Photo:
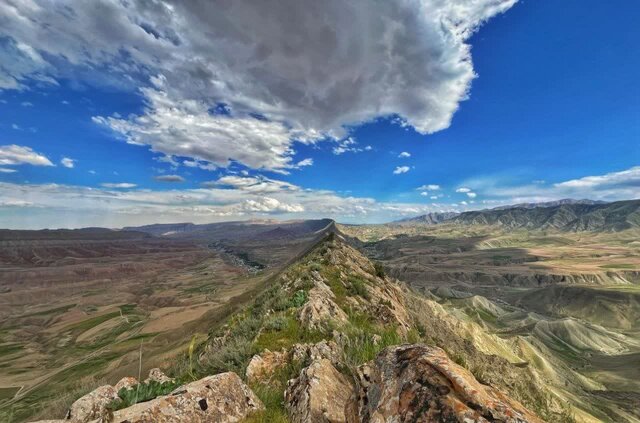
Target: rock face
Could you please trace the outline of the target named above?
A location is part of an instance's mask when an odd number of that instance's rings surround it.
[[[290,381],[285,394],[285,404],[292,423],[320,422],[335,423],[347,422],[347,409],[353,394],[353,387],[348,378],[336,370],[329,360],[325,359],[315,360],[306,368],[301,371],[299,377]]]
[[[109,385],[104,385],[96,389],[90,393],[80,398],[73,403],[67,415],[67,419],[75,423],[84,423],[95,419],[106,418],[110,413],[107,407],[112,401],[118,398],[117,391],[115,388]]]
[[[342,353],[336,342],[323,340],[315,344],[311,343],[299,344],[293,345],[288,351],[284,349],[280,351],[273,352],[268,349],[259,354],[254,355],[247,366],[246,373],[248,382],[259,382],[268,383],[275,371],[284,367],[287,363],[296,362],[306,366],[315,360],[326,359],[335,365],[341,361]]]
[[[492,422],[515,423],[542,423],[540,419],[517,402],[509,398],[496,389],[480,384],[470,372],[451,361],[442,349],[419,344],[388,347],[375,360],[360,367],[358,373],[360,389],[358,403],[351,421],[365,422],[452,422],[479,423]]]
[[[157,368],[154,368],[149,371],[149,374],[147,378],[144,382],[147,383],[153,381],[157,382],[161,384],[168,382],[173,382],[173,379],[167,376],[163,373],[161,369]]]
[[[203,378],[178,388],[170,395],[162,396],[150,401],[136,404],[128,408],[114,412],[112,422],[117,423],[132,423],[155,422],[159,423],[172,422],[211,422],[228,423],[240,421],[255,411],[262,410],[264,406],[254,393],[249,389],[235,373],[229,372]]]
[[[138,382],[136,378],[132,377],[123,377],[114,387],[117,393],[118,392],[123,388],[130,389],[134,387],[134,386],[138,384]]]
[[[335,298],[334,294],[326,284],[320,280],[313,280],[316,286],[309,291],[307,303],[301,308],[298,314],[298,318],[302,325],[309,329],[318,329],[322,327],[329,321],[339,324],[344,323],[348,320],[346,313],[334,302],[333,298]]]
[[[287,361],[288,355],[286,351],[277,351],[273,352],[267,349],[260,354],[254,355],[247,366],[246,373],[247,380],[250,382],[262,381],[267,382],[275,371],[285,365]]]

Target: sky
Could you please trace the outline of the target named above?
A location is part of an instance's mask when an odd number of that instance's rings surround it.
[[[563,0],[390,0],[385,2],[288,0],[187,2],[98,0],[94,2],[6,0],[0,4],[0,227],[25,229],[96,226],[117,227],[155,223],[267,219],[333,218],[347,223],[378,223],[430,212],[475,210],[507,204],[574,198],[612,201],[640,198],[640,48],[640,3],[627,1]]]

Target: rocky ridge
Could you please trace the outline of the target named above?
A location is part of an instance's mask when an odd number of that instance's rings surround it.
[[[118,396],[116,389],[136,386],[131,377],[114,387],[102,387],[73,403],[67,422],[229,422],[233,421],[346,422],[476,422],[535,423],[544,421],[520,402],[534,404],[543,396],[533,374],[492,353],[501,346],[498,340],[493,338],[478,342],[480,338],[465,335],[469,330],[436,303],[414,293],[385,275],[383,271],[341,240],[339,235],[332,234],[313,250],[274,280],[269,288],[245,311],[231,317],[227,325],[211,335],[211,339],[197,351],[198,365],[195,374],[214,374],[180,386],[168,394],[114,412],[108,407]],[[471,368],[484,366],[482,383],[468,370],[450,358],[462,359]],[[157,371],[152,378],[167,381]]]

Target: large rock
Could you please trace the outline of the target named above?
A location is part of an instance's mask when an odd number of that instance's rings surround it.
[[[350,421],[379,423],[392,421],[396,423],[415,422],[444,422],[485,423],[490,422],[513,423],[539,423],[543,421],[519,403],[494,388],[480,384],[470,372],[450,360],[444,351],[438,348],[418,344],[390,347],[381,352],[374,361],[360,367],[358,371],[360,389],[358,402]]]
[[[308,364],[313,361],[321,359],[328,359],[334,365],[339,363],[342,357],[342,351],[335,341],[322,340],[321,342],[315,343],[296,344],[292,346],[289,355],[289,360]]]
[[[128,408],[113,413],[113,423],[149,423],[188,422],[192,423],[205,422],[228,423],[241,421],[252,413],[265,408],[256,395],[249,389],[235,373],[229,372],[204,378],[180,387],[169,395],[159,397],[147,402],[136,404]]]
[[[109,385],[104,385],[96,389],[90,393],[80,398],[73,403],[70,408],[66,418],[74,423],[83,423],[98,419],[106,419],[110,414],[108,407],[114,400],[118,398],[117,391],[115,388]]]
[[[149,382],[154,381],[158,383],[163,384],[168,382],[172,382],[175,380],[163,374],[165,373],[160,369],[158,368],[154,368],[149,371],[149,374],[147,378],[144,382],[148,384]]]
[[[248,365],[246,371],[247,380],[250,382],[257,382],[268,383],[273,375],[276,371],[285,367],[288,363],[295,362],[299,363],[303,366],[309,365],[312,361],[322,359],[328,359],[334,365],[339,363],[342,357],[342,351],[338,345],[333,341],[323,340],[315,344],[311,343],[297,344],[293,345],[288,351],[284,349],[280,351],[273,352],[267,349],[260,353],[253,356]]]
[[[286,350],[272,352],[266,348],[261,354],[257,354],[253,356],[248,365],[246,371],[246,377],[249,382],[255,382],[257,381],[268,382],[277,369],[284,367],[286,365],[288,356]]]
[[[323,327],[329,322],[340,324],[345,323],[349,320],[346,314],[333,300],[334,295],[327,285],[321,282],[316,282],[316,286],[309,291],[308,300],[298,313],[298,319],[305,328],[310,329],[319,329]]]
[[[123,377],[114,387],[117,393],[118,392],[124,388],[128,389],[132,389],[134,386],[138,385],[138,382],[136,378],[132,377]]]
[[[298,378],[290,381],[285,394],[285,403],[292,423],[324,422],[329,423],[340,423],[347,422],[346,411],[353,394],[353,386],[349,380],[335,369],[329,360],[325,359],[314,360],[307,368],[302,370]]]

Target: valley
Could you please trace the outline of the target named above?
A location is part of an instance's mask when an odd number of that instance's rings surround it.
[[[484,385],[501,390],[549,422],[640,422],[640,248],[638,227],[615,231],[577,231],[513,228],[507,225],[465,224],[430,219],[380,225],[344,225],[327,219],[303,221],[251,221],[201,225],[183,224],[134,227],[116,231],[93,228],[73,231],[3,231],[0,243],[0,414],[10,421],[28,421],[49,416],[62,417],[73,401],[100,385],[160,367],[179,379],[188,381],[226,371],[240,374],[267,407],[247,422],[290,421],[293,412],[282,395],[295,373],[278,373],[270,391],[249,378],[249,364],[256,356],[299,348],[298,344],[337,341],[346,355],[335,363],[337,371],[350,378],[387,347],[408,342],[441,348],[450,359]]]
[[[426,224],[425,223],[353,226],[339,224],[339,229],[350,237],[370,259],[380,262],[390,274],[437,302],[455,316],[482,328],[482,332],[496,335],[507,343],[505,357],[511,354],[510,361],[534,368],[553,388],[554,394],[571,404],[577,421],[639,421],[640,386],[637,373],[640,350],[640,254],[639,233],[636,228],[617,232],[599,232],[513,229],[495,225]],[[626,416],[606,417],[613,410],[618,410]]]

